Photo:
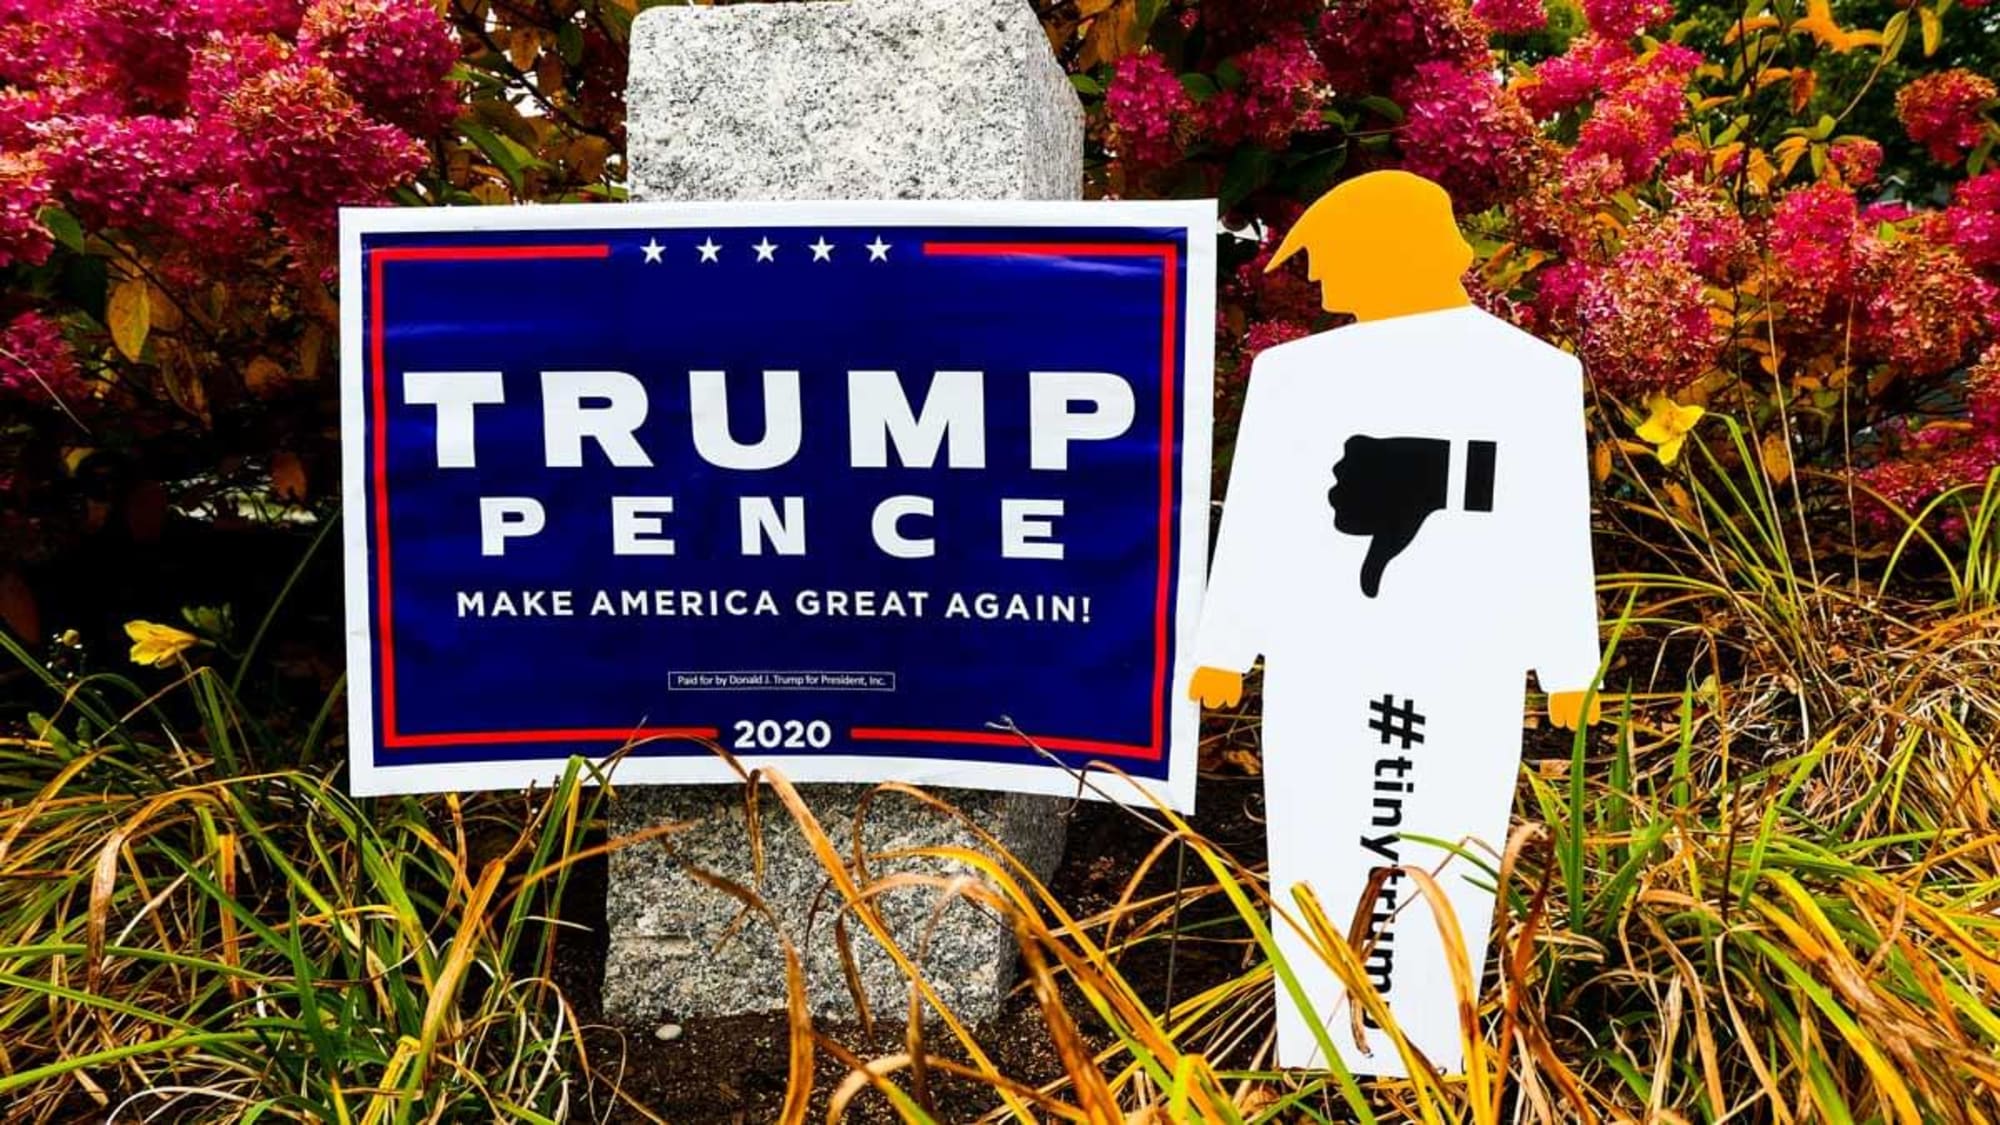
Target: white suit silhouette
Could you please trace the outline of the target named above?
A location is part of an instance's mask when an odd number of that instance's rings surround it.
[[[1587,690],[1599,664],[1581,370],[1573,357],[1469,305],[1357,323],[1264,351],[1254,363],[1194,656],[1197,665],[1241,672],[1265,657],[1263,736],[1273,899],[1292,912],[1292,887],[1309,883],[1336,929],[1345,931],[1373,868],[1399,863],[1435,870],[1451,853],[1415,837],[1504,847],[1521,750],[1524,673],[1532,668],[1547,693]],[[1364,594],[1360,577],[1372,538],[1339,530],[1329,491],[1354,438],[1429,438],[1444,501],[1381,571],[1376,595]],[[1435,1067],[1461,1068],[1460,1023],[1438,927],[1413,882],[1396,879],[1376,905],[1381,929],[1368,967],[1398,1024]],[[1357,1051],[1342,987],[1302,936],[1278,922],[1279,945],[1351,1070],[1400,1076],[1406,1068],[1384,1033],[1367,1030],[1368,1055]],[[1456,912],[1477,986],[1491,917],[1490,877],[1458,857],[1438,877]],[[1358,455],[1343,463],[1333,501],[1356,504],[1422,489],[1426,462],[1419,456],[1386,476]],[[1279,1064],[1328,1066],[1311,1029],[1280,988],[1278,996]]]

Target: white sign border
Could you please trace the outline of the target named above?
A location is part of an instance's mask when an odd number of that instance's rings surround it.
[[[1186,233],[1186,312],[1182,324],[1180,546],[1167,736],[1168,778],[1165,785],[1092,768],[1081,781],[1052,767],[869,755],[738,755],[744,769],[775,768],[796,783],[879,783],[888,779],[920,786],[989,789],[1149,804],[1158,801],[1190,814],[1194,808],[1200,709],[1185,696],[1207,565],[1211,487],[1217,211],[1214,200],[1188,201],[824,201],[586,204],[443,208],[342,208],[340,214],[341,391],[344,506],[343,521],[350,793],[357,797],[408,793],[546,788],[563,776],[570,757],[380,766],[373,761],[374,672],[366,521],[365,390],[361,246],[363,234],[449,232],[532,232],[575,229],[660,230],[793,225],[979,227],[1179,228]],[[717,756],[631,757],[619,762],[610,780],[624,785],[741,783],[735,768]]]

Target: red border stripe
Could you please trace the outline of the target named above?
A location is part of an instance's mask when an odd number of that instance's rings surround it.
[[[374,260],[447,261],[571,259],[603,259],[609,257],[610,245],[606,244],[527,245],[472,247],[438,246],[391,246],[369,251]]]
[[[495,732],[453,732],[399,735],[397,745],[405,747],[421,747],[538,742],[606,742],[627,743],[654,737],[675,737],[720,740],[720,729],[709,727],[639,727],[635,728],[585,728]]]
[[[1178,248],[1172,244],[1101,242],[925,242],[922,248],[927,256],[1086,256],[1109,257],[1162,257],[1170,259],[1177,257]]]
[[[1160,544],[1156,587],[1153,702],[1151,742],[1146,746],[1073,739],[1034,739],[1050,749],[1067,749],[1160,760],[1166,755],[1164,724],[1166,695],[1170,577],[1172,572],[1174,466],[1177,375],[1179,247],[1172,243],[1095,242],[961,242],[936,241],[923,243],[923,252],[929,256],[964,257],[1139,257],[1160,259],[1163,267],[1163,297],[1161,373]],[[854,728],[849,735],[854,740],[916,740],[986,744],[1019,744],[1014,736],[972,732],[922,731],[900,736],[888,728]]]
[[[428,735],[402,735],[398,730],[392,600],[390,528],[386,454],[387,379],[385,355],[384,299],[384,266],[391,261],[524,260],[545,259],[604,259],[610,255],[609,243],[575,245],[512,245],[477,247],[433,246],[395,246],[368,250],[370,286],[370,359],[372,370],[372,437],[374,529],[377,564],[376,634],[381,654],[381,674],[378,686],[383,718],[382,743],[387,747],[457,744],[451,741],[420,741],[434,739],[480,742],[530,741],[534,739],[513,736],[522,732]]]

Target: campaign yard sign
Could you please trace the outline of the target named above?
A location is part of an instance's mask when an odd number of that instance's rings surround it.
[[[352,789],[358,794],[519,787],[556,778],[571,754],[599,758],[630,747],[614,777],[626,783],[725,782],[737,776],[708,744],[801,781],[880,781],[1073,794],[1073,769],[1110,762],[1174,805],[1192,806],[1197,713],[1181,692],[1205,563],[1209,497],[1215,211],[1212,203],[931,203],[903,202],[347,210],[342,213],[343,414]],[[994,725],[1009,719],[1058,762]]]

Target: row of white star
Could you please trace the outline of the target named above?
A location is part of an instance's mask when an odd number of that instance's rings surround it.
[[[710,236],[694,247],[699,253],[701,263],[717,263],[722,246]],[[757,262],[774,262],[779,245],[764,237],[750,247],[755,253]],[[648,264],[662,264],[665,247],[655,237],[639,247],[644,255],[644,262]],[[812,252],[812,262],[831,261],[835,246],[823,237],[805,247]],[[872,242],[863,245],[869,252],[869,261],[886,261],[892,245],[884,242],[878,234]]]

